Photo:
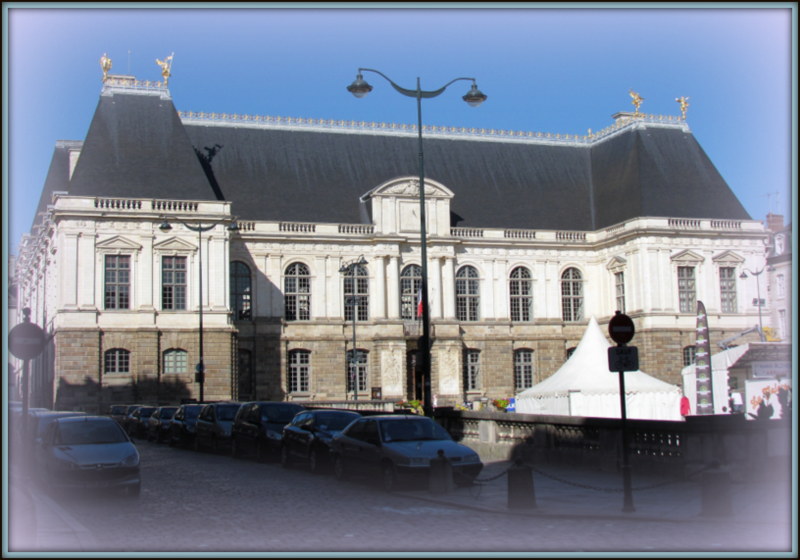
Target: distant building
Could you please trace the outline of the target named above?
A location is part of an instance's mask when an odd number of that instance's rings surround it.
[[[421,270],[416,130],[414,126],[177,111],[166,85],[108,75],[87,135],[82,141],[57,141],[33,229],[23,240],[15,269],[20,301],[51,336],[49,348],[33,365],[32,402],[64,408],[101,408],[112,402],[198,398],[199,305],[202,309],[205,399],[339,400],[377,396],[394,402],[422,397],[415,352],[420,332],[417,303]],[[611,127],[587,136],[436,127],[424,128],[428,262],[432,340],[432,391],[439,405],[512,396],[558,370],[594,315],[603,328],[618,309],[635,321],[641,370],[675,384],[695,342],[696,300],[705,302],[713,341],[726,338],[755,325],[758,315],[750,280],[739,279],[742,269],[764,266],[764,246],[773,234],[749,216],[695,139],[685,119],[636,113],[618,113]],[[215,226],[204,232],[192,231],[183,224]],[[779,312],[765,319],[779,327]]]

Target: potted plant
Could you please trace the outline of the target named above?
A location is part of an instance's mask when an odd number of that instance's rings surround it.
[[[510,403],[508,399],[496,399],[492,401],[494,406],[498,411],[505,412]]]

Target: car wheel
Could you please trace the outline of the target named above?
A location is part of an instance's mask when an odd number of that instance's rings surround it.
[[[280,457],[281,465],[285,468],[290,468],[292,461],[288,447],[283,444],[280,449]]]
[[[397,475],[396,471],[394,467],[391,463],[387,463],[382,466],[382,483],[384,490],[388,492],[392,492],[396,490],[398,485],[397,482]]]
[[[336,479],[342,481],[347,479],[347,474],[342,457],[338,455],[334,457],[334,474]]]

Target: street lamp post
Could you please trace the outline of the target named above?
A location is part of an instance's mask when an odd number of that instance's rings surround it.
[[[215,228],[217,225],[228,222],[228,220],[220,220],[208,225],[197,224],[195,225],[185,222],[175,218],[188,229],[198,233],[198,282],[199,292],[198,305],[199,327],[199,345],[198,362],[196,366],[196,380],[199,384],[199,402],[204,402],[204,382],[205,378],[204,357],[204,350],[203,303],[203,291],[202,242],[202,234]],[[162,232],[169,232],[173,227],[164,219],[159,227]],[[238,231],[238,225],[235,221],[228,225],[228,231]]]
[[[359,68],[356,80],[346,88],[357,98],[362,98],[374,88],[364,80],[361,72],[371,72],[379,75],[389,82],[394,89],[403,95],[417,99],[419,167],[419,183],[421,246],[421,296],[423,333],[419,341],[419,347],[421,360],[423,383],[423,408],[426,415],[432,416],[431,381],[430,336],[430,320],[428,294],[427,254],[423,148],[422,135],[422,123],[421,102],[422,98],[431,98],[436,97],[445,91],[449,86],[457,81],[472,81],[472,86],[469,92],[461,98],[471,106],[476,107],[488,98],[478,89],[474,78],[465,77],[455,78],[437,90],[425,91],[421,89],[419,76],[417,80],[416,89],[408,89],[401,87],[380,71],[367,68]]]
[[[765,342],[766,338],[763,331],[762,312],[762,301],[760,297],[760,285],[759,276],[766,270],[770,269],[767,267],[763,267],[757,271],[753,271],[745,267],[739,277],[739,278],[744,279],[748,278],[747,272],[756,277],[757,291],[757,297],[759,321],[759,334],[761,342]]]
[[[352,279],[353,284],[352,297],[353,307],[352,351],[350,361],[350,373],[353,385],[354,396],[354,400],[358,401],[358,388],[359,380],[357,367],[358,365],[358,357],[356,339],[356,325],[358,316],[360,295],[358,295],[357,270],[360,266],[368,264],[363,255],[357,260],[342,266],[339,271],[341,274],[349,273]]]

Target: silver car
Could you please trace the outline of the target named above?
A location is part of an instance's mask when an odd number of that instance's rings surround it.
[[[428,417],[412,415],[378,415],[362,417],[354,421],[342,432],[333,438],[331,447],[335,476],[341,480],[352,474],[362,474],[379,477],[385,490],[393,491],[401,478],[426,477],[430,474],[431,460],[444,456],[452,469],[454,482],[459,485],[471,485],[484,466],[477,453],[468,447],[454,441],[447,431]]]
[[[46,486],[52,489],[100,489],[115,488],[123,490],[130,496],[138,496],[141,488],[140,457],[138,450],[130,438],[116,421],[107,416],[73,416],[54,420],[47,428],[42,443],[37,450],[37,462],[40,477]]]

